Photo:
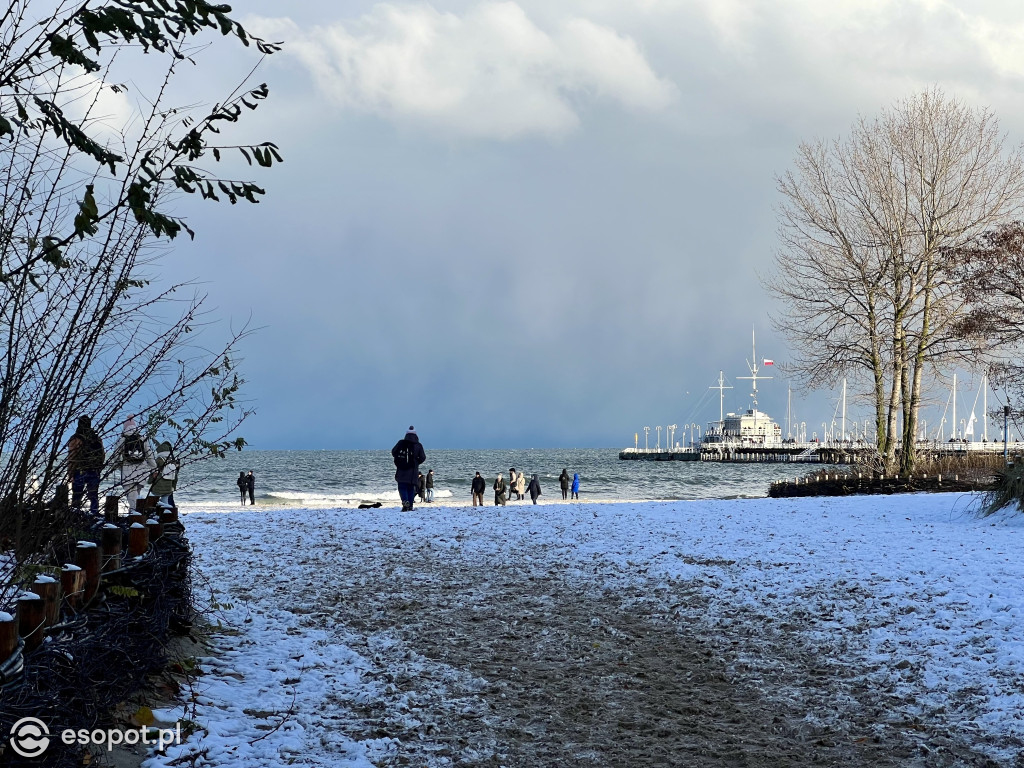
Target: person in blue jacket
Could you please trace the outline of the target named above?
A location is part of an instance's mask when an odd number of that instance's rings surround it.
[[[579,493],[580,479],[578,473],[574,473],[571,488],[571,498],[579,500]]]

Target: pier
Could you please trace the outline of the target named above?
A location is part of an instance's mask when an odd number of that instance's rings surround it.
[[[691,461],[737,463],[806,463],[842,465],[863,463],[876,454],[875,446],[858,441],[842,443],[785,443],[771,446],[733,442],[703,443],[699,446],[671,449],[649,449],[627,448],[619,452],[619,460],[646,461]],[[1015,441],[1007,444],[991,441],[941,443],[934,441],[920,441],[917,446],[919,455],[937,458],[985,454],[992,455],[1003,454],[1006,449],[1012,455],[1024,454],[1024,442]]]

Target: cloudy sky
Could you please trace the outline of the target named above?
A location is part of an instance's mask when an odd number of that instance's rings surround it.
[[[256,74],[271,86],[271,97],[239,135],[278,143],[286,163],[256,177],[269,191],[260,206],[222,207],[181,203],[198,233],[195,243],[176,245],[171,260],[175,275],[200,277],[220,317],[261,328],[244,345],[248,392],[259,411],[242,432],[255,448],[388,448],[410,422],[433,447],[625,446],[642,426],[717,418],[717,398],[699,403],[721,368],[739,386],[727,396],[726,408],[747,407],[743,375],[753,325],[758,329],[758,355],[785,361],[787,344],[770,329],[772,306],[759,284],[775,250],[775,177],[788,168],[799,140],[842,135],[854,120],[933,84],[970,104],[994,109],[1013,143],[1024,139],[1024,5],[1007,0],[868,0],[824,3],[819,0],[560,0],[396,2],[250,0],[233,6],[251,29],[285,44]],[[215,100],[254,64],[240,47],[218,44],[204,54],[192,84]],[[796,397],[799,419],[818,425],[832,417],[834,392]],[[778,379],[765,385],[761,406],[782,418],[787,385]]]

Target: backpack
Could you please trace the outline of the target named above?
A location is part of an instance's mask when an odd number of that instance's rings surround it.
[[[145,460],[145,447],[143,438],[137,434],[126,436],[123,449],[123,456],[125,461],[129,463],[139,463]]]
[[[105,459],[105,454],[103,444],[101,438],[92,429],[82,437],[82,448],[83,468],[88,469],[102,469]]]
[[[402,440],[396,448],[394,455],[394,461],[395,465],[398,470],[406,470],[413,469],[415,466],[413,458],[414,454],[413,445],[408,441]]]

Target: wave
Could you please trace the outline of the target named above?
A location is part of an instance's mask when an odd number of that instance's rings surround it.
[[[275,491],[260,495],[265,499],[278,499],[286,501],[315,502],[327,502],[400,501],[400,497],[397,490],[376,493],[367,492],[316,493],[293,491]],[[449,498],[453,496],[452,492],[448,490],[434,490],[434,498]]]

